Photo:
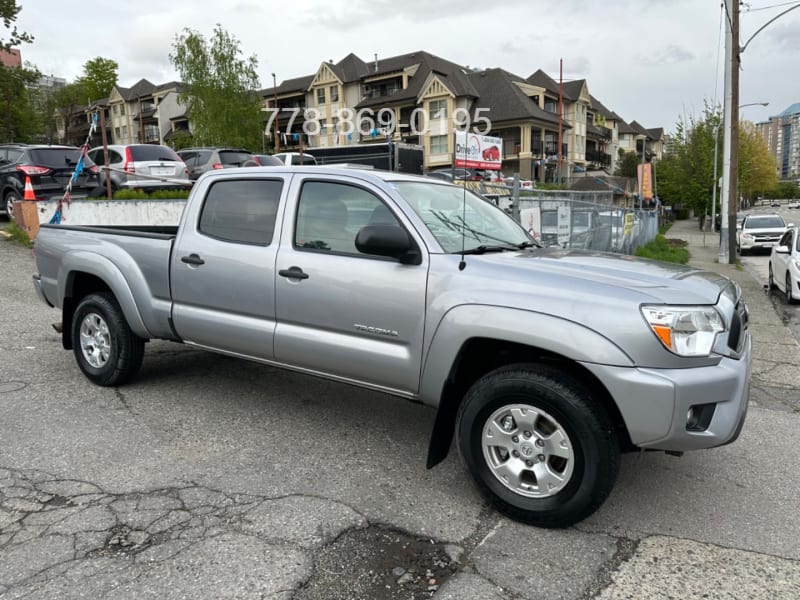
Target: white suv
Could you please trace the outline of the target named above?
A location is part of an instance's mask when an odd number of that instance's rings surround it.
[[[787,227],[785,222],[779,214],[755,214],[746,216],[742,224],[741,229],[737,229],[737,250],[743,255],[751,250],[762,249],[769,250],[777,244]]]
[[[147,144],[135,144],[131,145],[108,145],[109,169],[108,175],[112,185],[112,190],[123,189],[184,189],[191,186],[188,169],[185,163],[172,148],[163,145]],[[103,146],[91,149],[88,154],[99,170],[101,189],[105,189],[106,173]]]

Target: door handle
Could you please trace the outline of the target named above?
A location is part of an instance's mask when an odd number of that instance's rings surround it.
[[[296,279],[306,279],[310,276],[303,271],[300,267],[293,266],[288,269],[280,270],[278,273],[279,275],[287,278]]]
[[[181,257],[181,261],[184,263],[197,266],[203,265],[205,261],[198,256],[200,255],[193,253],[189,255]]]

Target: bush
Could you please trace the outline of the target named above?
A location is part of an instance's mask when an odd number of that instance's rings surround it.
[[[9,237],[8,239],[16,242],[26,247],[31,248],[33,247],[33,242],[25,231],[19,227],[17,223],[12,220],[5,230]]]
[[[150,192],[146,192],[143,190],[126,189],[124,190],[119,190],[113,194],[113,199],[118,200],[140,200],[163,199],[184,199],[188,198],[189,190],[157,190]]]
[[[681,264],[687,264],[689,259],[689,254],[685,241],[673,239],[668,240],[664,235],[658,234],[655,239],[646,245],[638,247],[635,252],[636,256]]]

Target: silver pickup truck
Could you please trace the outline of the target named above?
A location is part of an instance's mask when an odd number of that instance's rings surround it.
[[[724,445],[737,438],[745,418],[749,392],[751,352],[747,310],[737,285],[719,274],[626,256],[538,247],[521,226],[481,197],[436,179],[381,172],[316,167],[271,167],[223,170],[202,175],[189,197],[177,229],[43,226],[35,242],[37,269],[33,281],[41,300],[62,310],[63,348],[73,350],[79,367],[94,384],[121,385],[140,369],[146,340],[164,339],[377,390],[424,403],[437,409],[428,455],[429,469],[445,458],[453,440],[482,493],[502,512],[524,522],[547,527],[566,526],[587,517],[603,503],[615,483],[622,451],[659,450],[675,453]]]

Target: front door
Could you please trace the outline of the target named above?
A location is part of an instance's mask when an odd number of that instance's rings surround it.
[[[277,260],[276,297],[277,327],[275,341],[276,360],[315,372],[407,393],[415,393],[418,387],[424,326],[428,262],[426,253],[422,252],[422,264],[411,265],[383,257],[362,254],[355,248],[355,238],[360,228],[369,224],[393,225],[410,231],[403,217],[390,209],[391,204],[381,191],[365,183],[357,185],[333,176],[295,176],[290,194],[294,202],[287,205],[284,232]]]
[[[185,341],[205,347],[251,357],[270,360],[274,357],[275,301],[274,286],[277,243],[276,223],[286,182],[281,176],[259,177],[249,176],[241,179],[226,179],[208,184],[194,192],[205,195],[203,201],[190,204],[174,250],[171,265],[171,285],[173,301],[173,320],[176,331]]]

